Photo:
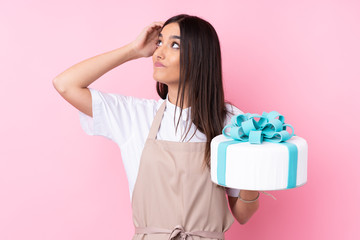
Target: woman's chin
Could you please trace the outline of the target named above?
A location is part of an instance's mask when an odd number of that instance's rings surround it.
[[[176,80],[172,80],[168,78],[165,76],[161,76],[161,74],[156,74],[154,71],[153,78],[154,80],[160,83],[165,84],[169,86],[170,83],[170,85],[177,84],[179,80],[178,79]]]
[[[158,82],[166,84],[167,81],[162,77],[161,77],[157,74],[154,73],[153,75],[153,79]]]

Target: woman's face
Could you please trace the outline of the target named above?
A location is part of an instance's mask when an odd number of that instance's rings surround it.
[[[164,84],[169,85],[167,87],[178,86],[180,73],[180,29],[178,23],[173,22],[167,25],[163,28],[159,35],[159,38],[157,43],[157,47],[152,57],[154,65],[154,69],[153,78],[157,81]]]

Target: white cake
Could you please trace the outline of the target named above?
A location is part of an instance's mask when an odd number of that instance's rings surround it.
[[[237,142],[221,134],[212,139],[211,144],[211,180],[216,184],[232,188],[248,190],[280,190],[293,188],[301,186],[307,182],[307,166],[308,146],[306,140],[297,136],[293,136],[285,142],[276,143],[264,141],[260,144],[252,144],[248,142]],[[229,141],[235,142],[226,146]]]

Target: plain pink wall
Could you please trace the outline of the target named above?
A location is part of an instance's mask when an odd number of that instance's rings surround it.
[[[360,1],[321,1],[317,0],[293,1],[187,1],[74,1],[20,1],[0,2],[1,112],[0,128],[0,240],[60,240],[131,239],[134,232],[128,186],[119,150],[115,143],[101,137],[89,137],[80,127],[77,110],[58,95],[52,84],[52,79],[58,74],[79,61],[119,47],[133,40],[145,26],[154,21],[164,20],[178,13],[194,14],[209,21],[217,31],[222,45],[223,69],[227,98],[245,112],[259,113],[276,110],[284,115],[286,122],[295,126],[295,133],[309,141],[308,183],[302,187],[285,191],[273,191],[276,201],[265,195],[260,196],[260,208],[246,225],[235,222],[226,234],[227,239],[358,239],[360,193],[358,184],[360,163],[358,151],[359,121],[360,31]],[[106,92],[113,92],[145,98],[158,98],[152,76],[152,60],[148,58],[129,62],[107,73],[90,86]]]

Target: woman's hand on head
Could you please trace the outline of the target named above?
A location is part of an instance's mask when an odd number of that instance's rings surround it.
[[[133,48],[137,53],[139,57],[151,57],[156,49],[156,45],[158,38],[159,34],[164,23],[165,22],[153,22],[153,23],[144,28],[140,34],[131,44]]]

